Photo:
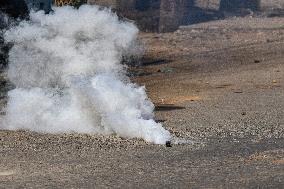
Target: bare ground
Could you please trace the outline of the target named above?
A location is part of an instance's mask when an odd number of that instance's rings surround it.
[[[185,27],[174,33],[160,34],[141,34],[140,38],[145,43],[146,53],[141,66],[131,69],[134,81],[146,86],[147,91],[156,106],[156,120],[164,123],[165,127],[178,137],[193,141],[193,144],[174,145],[168,148],[164,146],[148,144],[140,140],[128,140],[113,136],[108,137],[76,134],[60,135],[39,134],[25,131],[0,131],[0,188],[135,188],[281,188],[284,184],[284,46],[284,18],[241,18],[222,21],[217,21]]]

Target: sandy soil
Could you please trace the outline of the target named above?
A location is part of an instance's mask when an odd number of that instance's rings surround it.
[[[247,17],[207,23],[183,27],[175,33],[158,34],[148,33],[142,33],[140,37],[146,48],[146,53],[140,67],[130,68],[133,81],[145,86],[150,97],[156,105],[156,119],[163,123],[165,127],[178,137],[191,140],[193,144],[174,145],[170,147],[148,144],[141,140],[126,140],[114,136],[106,137],[75,134],[71,135],[58,135],[40,134],[24,131],[0,131],[0,188],[155,188],[281,188],[284,184],[284,46],[284,18],[251,18]],[[6,98],[2,97],[3,104]],[[5,89],[1,87],[3,94]]]

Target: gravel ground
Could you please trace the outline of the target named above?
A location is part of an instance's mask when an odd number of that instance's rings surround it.
[[[140,37],[146,48],[146,54],[140,67],[131,68],[132,80],[145,86],[150,97],[156,105],[156,120],[161,122],[174,136],[192,141],[188,144],[175,144],[171,147],[150,144],[138,139],[124,139],[114,136],[102,136],[73,134],[59,135],[41,134],[25,131],[0,131],[0,188],[137,188],[281,188],[284,184],[284,62],[284,18],[240,18],[182,27],[176,33],[156,34],[142,33]],[[8,89],[1,85],[1,94]],[[2,94],[1,101],[5,105],[5,99]]]

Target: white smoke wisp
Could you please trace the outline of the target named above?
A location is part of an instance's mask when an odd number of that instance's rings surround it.
[[[125,67],[121,63],[122,57],[127,55],[137,37],[138,29],[131,23],[120,21],[117,16],[109,10],[101,10],[97,7],[88,5],[75,9],[68,7],[54,8],[54,12],[47,15],[42,12],[31,12],[29,21],[23,21],[17,26],[12,28],[5,33],[5,41],[15,43],[9,54],[9,63],[8,76],[17,88],[8,92],[8,101],[5,118],[0,128],[14,130],[23,129],[47,133],[68,133],[77,132],[82,133],[115,134],[122,137],[131,138],[142,138],[147,141],[158,144],[162,144],[171,139],[170,133],[153,120],[153,113],[154,105],[149,101],[144,88],[131,83],[125,74]]]

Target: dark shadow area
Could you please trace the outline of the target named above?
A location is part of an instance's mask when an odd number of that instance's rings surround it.
[[[156,105],[155,107],[155,111],[167,111],[180,110],[185,109],[185,107],[173,105],[174,104],[163,104],[159,105]]]
[[[0,0],[0,11],[3,12],[11,17],[16,18],[20,17],[21,18],[26,18],[28,15],[28,8],[24,0]]]
[[[190,8],[186,17],[184,18],[183,23],[184,25],[193,24],[204,22],[206,22],[219,19],[223,19],[225,18],[223,13],[220,11],[216,10],[204,9],[197,7],[193,6],[195,7]]]
[[[260,8],[260,1],[262,0],[221,0],[220,3],[220,11],[235,12],[237,12],[242,9],[249,9],[253,11],[258,11]]]
[[[24,19],[28,18],[28,8],[24,0],[0,0],[0,70],[5,68],[7,66],[8,62],[8,53],[10,49],[12,46],[12,44],[5,44],[4,41],[3,34],[3,30],[5,30],[5,28],[9,27],[10,24],[16,24],[17,20],[20,19]]]
[[[143,70],[141,70],[129,69],[126,75],[129,77],[133,77],[146,76],[152,75],[152,73],[146,72]]]
[[[4,40],[1,31],[0,32],[0,70],[2,70],[6,68],[8,64],[8,57],[9,51],[12,46],[12,44],[10,44],[4,43]]]
[[[141,1],[136,1],[135,7],[137,10],[144,11],[150,8],[151,4],[151,0],[145,0]]]
[[[267,17],[284,17],[284,9],[275,9],[271,10],[267,13]]]
[[[141,62],[142,66],[146,66],[157,65],[161,65],[170,63],[170,62],[169,60],[161,59],[154,59],[142,58]]]

